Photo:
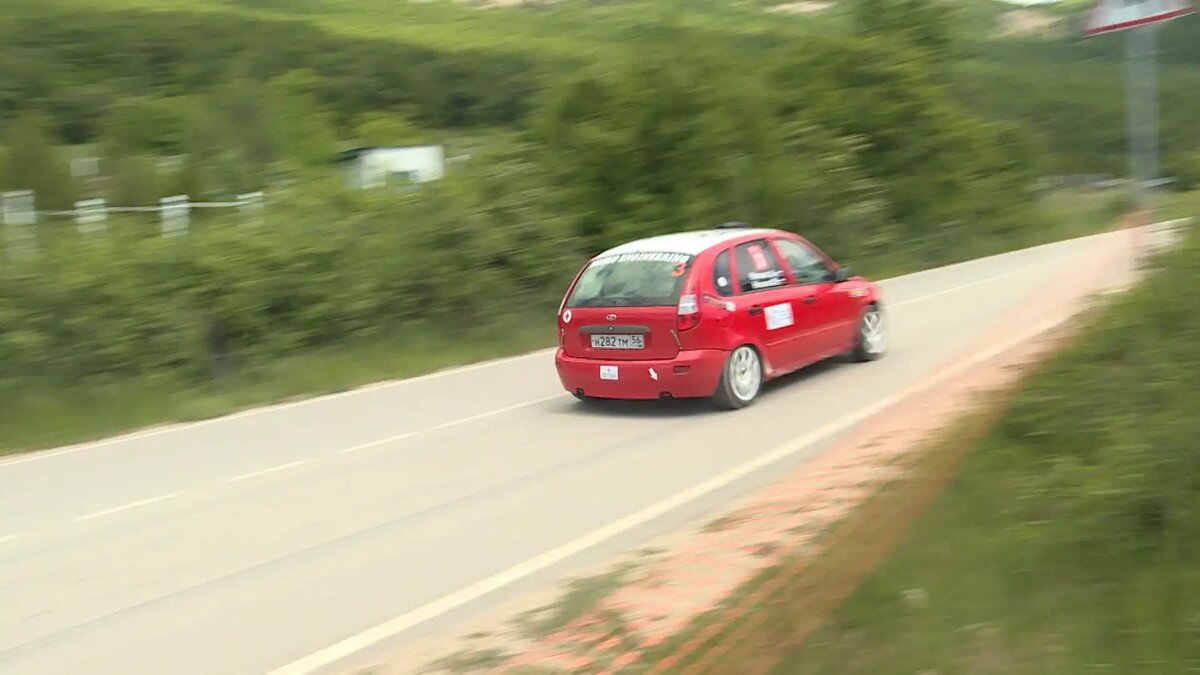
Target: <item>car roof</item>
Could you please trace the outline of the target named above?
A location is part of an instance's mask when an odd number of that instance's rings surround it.
[[[763,236],[781,234],[781,230],[745,227],[743,228],[716,228],[654,236],[633,241],[608,249],[597,257],[620,254],[652,252],[684,254],[694,256],[712,247],[752,235]]]

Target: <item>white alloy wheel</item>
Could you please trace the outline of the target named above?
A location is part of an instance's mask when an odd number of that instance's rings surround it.
[[[743,346],[735,350],[730,360],[730,383],[732,391],[737,398],[744,402],[752,401],[757,395],[762,383],[762,372],[761,363],[757,353],[752,347]]]
[[[749,405],[759,394],[764,378],[762,362],[758,353],[752,346],[744,345],[734,350],[727,359],[721,379],[713,398],[720,407],[727,409],[737,409]]]
[[[885,353],[887,348],[887,325],[885,313],[877,304],[872,304],[864,312],[860,321],[859,330],[855,355],[858,361],[868,361],[877,359]]]

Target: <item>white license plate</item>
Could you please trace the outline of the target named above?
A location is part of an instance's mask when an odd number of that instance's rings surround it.
[[[618,380],[618,366],[600,366],[600,380],[609,380],[613,381]]]
[[[595,349],[607,349],[636,350],[644,348],[644,335],[639,335],[592,334],[591,337],[591,346]]]

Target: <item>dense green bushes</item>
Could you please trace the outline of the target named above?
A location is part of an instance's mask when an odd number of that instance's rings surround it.
[[[168,106],[157,115],[168,125],[189,103],[178,98],[192,96],[238,78],[262,82],[296,70],[308,70],[316,75],[316,98],[324,109],[334,111],[338,123],[348,127],[361,113],[404,110],[426,125],[445,128],[508,124],[521,120],[538,77],[538,65],[513,54],[476,51],[440,52],[390,41],[337,36],[302,21],[268,20],[210,12],[67,10],[39,2],[26,5],[23,11],[0,21],[0,124],[22,109],[39,108],[53,115],[67,143],[93,142],[102,135],[110,105],[134,96],[152,98],[138,106]],[[151,140],[166,152],[182,151],[175,137],[168,133]]]
[[[577,74],[554,91],[536,121],[536,135],[545,145],[547,162],[564,199],[572,207],[569,215],[574,230],[593,251],[630,238],[732,220],[802,229],[826,243],[837,236],[833,249],[865,255],[868,247],[883,245],[890,214],[880,198],[880,188],[863,167],[861,143],[792,116],[792,122],[774,115],[778,107],[764,71],[748,70],[732,76],[727,67],[697,58],[640,52],[627,67]],[[842,235],[858,239],[851,247]]]
[[[83,238],[69,230],[44,239],[36,259],[0,264],[0,371],[9,381],[31,378],[72,381],[103,376],[179,372],[206,378],[211,357],[227,354],[243,365],[346,339],[403,338],[406,326],[429,322],[466,329],[485,327],[505,315],[551,311],[562,283],[581,263],[571,237],[528,191],[540,189],[529,168],[507,150],[482,158],[477,170],[491,172],[490,181],[469,173],[426,188],[419,196],[399,197],[393,192],[352,194],[324,184],[273,194],[263,226],[242,223],[240,218],[224,216],[199,218],[190,235],[164,239],[153,221],[117,220],[109,224],[109,234]]]
[[[1127,170],[1127,125],[1123,63],[1074,62],[1055,68],[1039,68],[1026,61],[992,62],[982,60],[964,63],[955,70],[954,92],[975,111],[988,117],[1019,121],[1027,131],[1036,133],[1049,154],[1047,170],[1060,173],[1107,173],[1122,177]],[[1161,174],[1187,178],[1192,171],[1189,166],[1192,158],[1200,149],[1200,140],[1191,121],[1200,105],[1200,90],[1195,85],[1194,66],[1165,65],[1161,74],[1160,120]]]
[[[790,48],[803,53],[817,36],[846,35],[872,36],[918,48],[940,61],[960,85],[952,91],[960,103],[989,118],[1018,122],[1039,133],[1055,151],[1055,171],[1088,171],[1124,169],[1124,68],[1121,36],[996,39],[995,16],[1000,10],[980,3],[951,10],[929,0],[897,4],[858,0],[845,9],[808,17],[772,17],[757,6],[728,7],[726,3],[565,3],[540,11],[477,12],[442,3],[427,6],[317,1],[294,7],[287,3],[176,2],[157,11],[107,10],[76,0],[13,0],[0,20],[0,128],[18,111],[34,106],[49,114],[68,143],[94,142],[105,136],[110,125],[109,104],[139,97],[124,109],[138,108],[146,132],[158,128],[158,137],[143,139],[160,152],[182,151],[178,120],[195,103],[189,98],[236,78],[260,83],[299,69],[315,74],[315,98],[345,137],[365,114],[402,113],[424,126],[443,129],[522,124],[553,74],[573,71],[581,65],[628,60],[637,45],[735,65],[769,59]],[[1162,30],[1164,163],[1178,172],[1200,146],[1191,126],[1191,112],[1200,102],[1191,68],[1200,58],[1194,17],[1173,22]],[[579,43],[575,50],[512,44],[513,33],[539,32],[536,26],[555,44]],[[383,36],[408,36],[423,21],[425,32],[441,37],[416,44]],[[144,4],[113,1],[112,7]]]
[[[823,241],[835,255],[875,255],[895,247],[932,263],[963,253],[961,239],[1019,241],[1021,231],[1041,226],[1028,190],[1037,177],[1041,155],[1017,128],[980,119],[956,101],[921,54],[883,41],[831,38],[773,54],[771,59],[739,69],[695,54],[677,55],[635,52],[630,66],[578,73],[552,93],[534,125],[550,154],[556,179],[573,207],[576,232],[596,247],[635,235],[731,219],[798,228]]]
[[[970,50],[971,57],[954,68],[956,94],[973,109],[986,116],[1017,121],[1039,135],[1051,153],[1049,170],[1064,173],[1108,172],[1121,177],[1127,169],[1126,58],[1126,32],[1085,39],[1080,36],[1079,6],[1063,19],[1064,34],[1056,38],[1022,37],[977,40]],[[1200,17],[1184,17],[1159,28],[1160,123],[1162,174],[1190,179],[1192,158],[1200,148],[1193,120],[1200,103],[1195,69],[1200,60]]]
[[[1036,516],[1044,521],[1042,544],[1055,547],[1102,573],[1130,564],[1129,556],[1156,556],[1164,546],[1179,545],[1200,522],[1200,455],[1196,451],[1200,428],[1200,354],[1200,297],[1179,290],[1200,287],[1200,230],[1194,230],[1185,244],[1165,255],[1160,270],[1134,292],[1117,300],[1115,306],[1093,321],[1083,342],[1052,362],[1017,401],[990,447],[997,459],[1031,469],[1017,482],[1003,486],[1013,496],[1012,515],[1034,516],[1023,504],[1045,503]]]

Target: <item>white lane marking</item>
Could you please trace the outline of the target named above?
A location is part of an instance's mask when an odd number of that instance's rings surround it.
[[[528,359],[539,358],[555,352],[557,348],[547,348],[528,353],[484,361],[434,372],[411,378],[374,383],[353,389],[290,402],[262,406],[219,417],[185,423],[171,424],[86,443],[26,453],[0,461],[0,469],[8,467],[114,445],[129,441],[152,437],[168,433],[187,430],[277,411],[294,408],[361,394],[474,371]],[[892,283],[913,279],[1006,257],[1017,257],[1021,254],[1044,249],[1089,241],[1109,236],[1115,236],[1121,232],[1112,232],[1089,235],[1007,252],[920,271],[879,281]]]
[[[246,473],[227,479],[227,483],[234,483],[266,475],[274,473],[306,464],[311,460],[298,460]]]
[[[169,433],[188,430],[258,415],[305,406],[379,390],[403,386],[428,380],[470,372],[514,362],[553,354],[557,349],[552,347],[517,355],[493,359],[437,371],[409,378],[372,383],[348,390],[290,402],[266,405],[218,417],[186,423],[170,424],[133,432],[96,441],[27,453],[0,461],[0,469],[7,467],[110,446],[130,441],[153,437]]]
[[[1,544],[17,539],[22,535],[14,534],[8,535],[0,535],[0,544]]]
[[[181,496],[185,493],[182,492],[173,492],[121,505],[116,507],[94,512],[75,518],[74,522],[83,522],[160,502]]]
[[[1032,270],[1053,265],[1061,264],[1076,257],[1075,255],[1066,255],[1039,262],[1030,264],[995,275],[962,284],[898,302],[886,305],[893,308],[915,303],[959,292],[1021,274],[1027,274]]]
[[[480,420],[536,405],[562,397],[561,392],[553,395],[489,411],[466,417],[453,420],[430,427],[412,431],[342,449],[340,453],[351,453],[403,440],[424,434]]]
[[[267,675],[306,675],[320,668],[326,667],[396,635],[545,569],[659,517],[798,452],[811,445],[842,431],[911,396],[955,377],[964,371],[989,360],[1071,319],[1073,315],[1065,315],[1043,323],[985,351],[975,353],[949,368],[928,378],[828,424],[796,440],[783,445],[692,487],[553,549],[366,630],[291,663],[272,670]]]

